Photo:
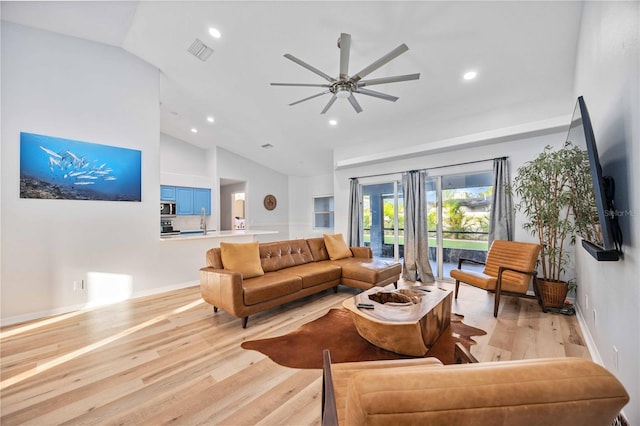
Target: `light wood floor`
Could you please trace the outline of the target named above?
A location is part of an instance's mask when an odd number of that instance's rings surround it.
[[[198,287],[132,300],[101,308],[3,328],[1,340],[1,385],[0,424],[5,425],[103,424],[254,425],[320,425],[321,371],[281,367],[260,353],[242,349],[241,341],[284,334],[311,320],[321,316],[358,291],[341,286],[337,295],[332,290],[250,317],[248,329],[242,329],[240,320],[223,312],[213,313],[212,308],[201,300]],[[454,302],[452,311],[465,316],[464,322],[487,331],[488,335],[474,338],[478,343],[471,351],[481,361],[572,356],[589,358],[576,318],[555,314],[543,314],[534,300],[504,297],[498,320],[492,317],[492,296],[481,290],[462,285],[458,300]],[[439,283],[451,289],[451,284]]]

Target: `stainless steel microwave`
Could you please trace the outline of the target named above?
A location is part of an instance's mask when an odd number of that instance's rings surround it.
[[[160,206],[161,217],[172,217],[176,216],[176,202],[172,201],[161,201]]]

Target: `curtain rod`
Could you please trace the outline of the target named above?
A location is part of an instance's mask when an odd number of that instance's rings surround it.
[[[447,165],[421,169],[413,170],[409,171],[425,171],[443,168],[452,167],[471,164],[493,161],[497,159],[506,159],[509,157],[504,156],[482,160],[478,160],[458,163]],[[400,171],[396,172],[381,173],[373,175],[369,175],[356,177],[352,177],[349,179],[375,177],[380,176],[384,176],[408,172],[406,171]]]

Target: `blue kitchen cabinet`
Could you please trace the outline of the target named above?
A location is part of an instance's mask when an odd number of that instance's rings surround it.
[[[201,208],[205,208],[205,215],[211,215],[211,190],[203,188],[179,187],[175,187],[175,196],[177,212],[177,215],[201,215]]]
[[[164,201],[176,201],[176,187],[172,186],[169,186],[161,185],[161,200]]]
[[[201,214],[203,207],[206,215],[211,215],[211,190],[202,188],[193,188],[193,214]]]
[[[176,199],[177,215],[194,215],[194,188],[182,187],[176,187]]]

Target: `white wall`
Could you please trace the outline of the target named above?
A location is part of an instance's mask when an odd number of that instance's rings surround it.
[[[264,230],[277,231],[277,234],[265,235],[260,236],[259,241],[276,241],[289,239],[289,178],[285,175],[221,148],[217,148],[217,162],[218,178],[245,181],[246,185],[245,205],[247,221],[245,226],[250,230]],[[263,198],[269,194],[275,195],[277,202],[276,209],[269,211],[263,207]]]
[[[212,170],[209,166],[207,157],[205,154],[206,150],[193,145],[164,133],[160,133],[160,160],[161,182],[163,184],[177,185],[176,180],[183,176],[187,179],[191,179],[188,184],[192,185],[198,184],[211,186],[210,173]]]
[[[624,384],[631,397],[631,401],[624,411],[631,425],[640,425],[640,301],[640,145],[640,2],[585,2],[577,58],[575,81],[575,96],[583,95],[590,114],[604,174],[614,176],[616,184],[616,206],[623,213],[619,218],[625,241],[623,259],[617,262],[597,262],[583,250],[577,250],[578,294],[577,303],[602,361]],[[616,363],[614,345],[618,353]]]
[[[306,238],[321,237],[323,233],[332,232],[325,229],[313,229],[313,209],[314,211],[313,197],[333,195],[333,174],[308,177],[290,177],[289,182],[290,203],[289,222],[289,228],[290,238]]]
[[[1,209],[2,215],[1,321],[6,324],[72,310],[90,304],[99,304],[117,297],[134,296],[197,283],[199,268],[204,265],[204,252],[211,245],[204,240],[189,243],[163,242],[159,240],[159,117],[158,70],[118,48],[2,22],[2,155]],[[19,199],[19,135],[22,131],[128,148],[142,150],[142,202],[121,202]],[[73,281],[84,280],[89,289],[73,291]]]

